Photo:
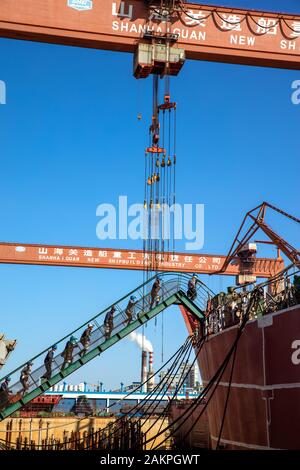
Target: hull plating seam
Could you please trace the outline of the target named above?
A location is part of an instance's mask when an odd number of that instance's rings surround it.
[[[224,439],[221,438],[220,442],[221,442],[224,444],[226,444],[234,446],[243,447],[248,449],[261,450],[282,450],[284,449],[275,448],[264,446],[257,445],[253,444],[249,444],[241,442]],[[210,436],[212,440],[216,441],[217,443],[218,439],[218,438],[214,436]]]
[[[284,384],[263,385],[236,383],[231,383],[230,386],[234,388],[239,388],[256,389],[264,391],[265,390],[287,389],[300,388],[300,383]],[[220,387],[221,386],[228,387],[230,383],[226,382],[219,382]],[[204,385],[205,384],[210,383],[207,381],[203,380]],[[214,382],[215,385],[218,382]]]

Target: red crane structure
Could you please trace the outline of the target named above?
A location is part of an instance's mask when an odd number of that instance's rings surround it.
[[[0,0],[0,37],[134,53],[134,77],[145,78],[153,73],[153,110],[149,145],[146,149],[144,208],[160,206],[161,202],[175,202],[175,175],[176,153],[175,144],[160,144],[160,114],[174,115],[174,120],[167,130],[176,132],[176,103],[171,101],[168,77],[179,73],[186,59],[300,70],[300,15],[202,5],[174,0]],[[0,243],[0,263],[126,269],[149,271],[168,271],[236,275],[240,285],[251,281],[256,277],[269,278],[279,273],[285,266],[282,258],[256,258],[256,246],[247,244],[260,228],[271,240],[296,266],[300,267],[300,252],[278,235],[265,221],[266,208],[272,209],[300,224],[300,220],[265,202],[247,214],[227,256],[195,253],[178,253],[165,247],[162,236],[158,243],[145,244],[143,250],[132,250],[20,243]],[[227,328],[225,341],[219,340],[221,331],[212,339],[219,341],[204,369],[210,385],[218,378],[220,385],[216,402],[216,416],[219,416],[224,399],[222,376],[231,358],[226,349],[233,341],[233,357],[229,389],[236,386],[234,407],[231,412],[234,417],[239,409],[245,422],[254,424],[248,437],[244,437],[246,448],[271,448],[269,434],[271,405],[267,402],[266,418],[264,401],[269,391],[266,380],[274,380],[276,386],[285,382],[287,377],[279,374],[283,370],[289,370],[292,381],[286,385],[289,391],[297,386],[297,372],[290,360],[290,345],[296,322],[290,312],[290,324],[284,330],[289,343],[283,341],[282,329],[275,320],[273,330],[276,334],[267,341],[271,328],[265,333],[261,326],[250,333],[244,347],[237,355],[237,362],[242,358],[242,363],[233,368],[239,337],[245,325],[244,320],[234,343],[235,328]],[[154,277],[150,277],[133,291],[117,301],[119,322],[112,337],[107,338],[97,321],[107,308],[92,318],[97,325],[97,338],[92,349],[84,355],[78,352],[75,361],[66,368],[60,352],[56,358],[55,374],[38,384],[36,378],[46,378],[40,375],[46,349],[32,359],[41,365],[31,373],[34,378],[27,389],[18,381],[9,388],[17,391],[15,403],[5,403],[0,412],[0,420],[7,417],[88,362],[171,305],[179,305],[189,331],[194,332],[204,318],[205,305],[197,306],[187,296],[189,277],[183,274],[168,282],[168,274],[163,274],[168,297],[146,312],[144,307],[149,296],[147,287],[153,285]],[[279,428],[280,436],[288,434],[291,447],[298,434],[297,396],[293,401],[287,393],[274,403],[289,411],[286,432],[282,433],[282,414],[277,413],[272,421],[276,443]],[[133,292],[139,296],[140,310],[133,322],[125,318],[126,312],[120,305],[131,298]],[[275,345],[281,344],[289,351],[286,363],[282,362],[283,354],[276,361],[276,351],[269,346],[278,337]],[[222,363],[224,356],[228,360],[221,375],[211,374],[210,365]],[[158,76],[166,79],[163,103],[159,103]],[[173,183],[162,193],[166,171]],[[234,432],[226,442],[239,443],[240,433]],[[210,298],[210,291],[200,282],[198,287],[206,292],[204,299]],[[19,377],[24,364],[11,373]],[[250,219],[251,227],[242,235],[246,223]],[[229,391],[224,406],[223,423],[228,403]],[[207,341],[204,345],[210,355],[211,342]],[[218,441],[226,431],[222,423]],[[80,332],[87,323],[70,333]],[[290,448],[275,443],[274,448]],[[68,335],[57,342],[63,345]],[[294,417],[294,424],[290,427],[290,419]],[[237,421],[239,432],[242,425]],[[279,362],[287,367],[278,367]],[[217,321],[216,327],[224,321]],[[249,344],[255,345],[250,351]]]
[[[293,69],[300,69],[300,16],[281,13],[203,5],[176,0],[21,0],[0,0],[0,37],[134,53],[134,74],[136,78],[144,78],[151,74],[165,76],[178,74],[186,58],[190,59]],[[11,243],[0,243],[0,263],[39,264],[61,266],[104,267],[126,269],[147,269],[147,249],[131,251],[81,247],[72,247]],[[247,263],[238,253],[238,247],[227,256],[199,254],[159,252],[156,246],[155,253],[157,270],[239,275],[247,272]],[[168,91],[162,106],[155,102],[151,129],[153,146],[146,151],[153,154],[161,167],[167,166],[162,153],[164,149],[159,146],[159,129],[158,112],[177,108],[171,101]],[[251,258],[251,274],[260,277],[271,277],[283,268],[283,259]],[[255,223],[260,226],[289,258],[298,261],[299,252],[291,247],[266,226],[261,216],[267,207],[265,202]],[[151,191],[154,183],[158,183],[160,175],[156,172],[149,174],[148,179]],[[155,204],[150,195],[145,205]],[[247,215],[253,218],[252,211]]]
[[[300,252],[294,247],[274,231],[265,221],[267,209],[274,211],[282,215],[288,219],[300,224],[300,219],[264,201],[262,204],[249,211],[245,216],[222,267],[218,273],[225,272],[232,261],[238,256],[246,263],[250,254],[249,262],[251,266],[251,254],[248,249],[247,244],[252,238],[256,232],[260,229],[265,233],[270,240],[272,244],[276,245],[294,265],[300,268]],[[250,227],[246,228],[249,221],[250,221]],[[259,243],[270,243],[263,241]]]
[[[176,74],[184,58],[220,62],[294,69],[300,69],[300,16],[279,13],[204,5],[177,0],[59,0],[0,0],[0,36],[9,38],[135,53],[135,70],[147,68],[149,73],[156,63],[157,68],[165,62],[164,57],[166,46],[171,45],[174,62],[169,60],[174,66],[172,73]],[[139,45],[149,45],[147,61],[138,63],[144,50],[139,49]]]
[[[6,243],[1,242],[0,247],[0,264],[20,264],[77,267],[125,269],[130,270],[142,270],[148,267],[148,254],[141,250],[115,249],[108,248],[34,244]],[[196,272],[202,274],[213,274],[225,264],[227,258],[223,255],[219,255],[196,253],[157,253],[157,267],[158,271],[179,272]],[[255,258],[252,272],[256,277],[268,278],[273,276],[284,268],[284,263],[282,259],[270,258]],[[230,264],[228,264],[221,274],[235,276],[244,273],[243,261],[236,255]]]

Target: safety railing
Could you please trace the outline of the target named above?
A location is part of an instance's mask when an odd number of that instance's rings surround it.
[[[0,380],[1,384],[8,376],[10,379],[7,391],[0,392],[0,411],[18,401],[61,371],[65,370],[76,361],[83,358],[87,353],[105,342],[111,337],[119,334],[131,323],[138,318],[142,318],[149,311],[151,304],[151,291],[156,275],[104,310],[95,315],[86,322],[55,343],[58,352],[54,355],[49,374],[49,366],[47,371],[44,360],[52,345],[23,364]],[[180,291],[187,292],[187,287],[190,276],[185,274],[163,273],[159,275],[161,279],[161,288],[158,297],[155,301],[155,306],[163,304],[165,300]],[[208,299],[213,293],[200,281],[197,285],[197,298],[193,300],[199,309],[204,310]],[[108,330],[104,320],[106,315],[111,309],[114,304],[116,310],[113,316],[113,322]],[[125,314],[131,295],[136,297],[131,319]],[[93,328],[88,343],[81,341],[82,334],[92,322]],[[68,352],[65,345],[71,340],[72,345]]]
[[[300,283],[299,270],[295,270],[295,266],[291,265],[281,272],[267,281],[257,284],[252,283],[248,285],[232,288],[230,292],[226,293],[221,293],[209,301],[206,311],[206,334],[213,334],[241,322],[244,317],[253,294],[256,293],[256,301],[249,313],[249,320],[257,319],[260,316],[289,308],[294,306],[300,304]]]

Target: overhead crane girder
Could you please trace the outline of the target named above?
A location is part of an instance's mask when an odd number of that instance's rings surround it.
[[[124,269],[131,270],[143,270],[151,265],[151,253],[145,253],[141,250],[117,249],[93,247],[86,247],[55,245],[12,243],[1,242],[0,247],[0,264],[18,264],[98,268]],[[194,272],[202,274],[213,274],[222,267],[225,261],[226,256],[200,253],[156,253],[157,270],[167,272]],[[284,268],[284,261],[280,258],[255,258],[252,275],[263,278],[268,278],[276,274]],[[235,276],[244,272],[241,260],[236,256],[221,274]]]
[[[146,1],[140,0],[88,0],[84,1],[72,0],[0,0],[0,36],[11,38],[116,51],[135,52],[140,41],[152,32],[160,34],[165,32],[166,20],[157,11],[150,8]],[[186,57],[190,59],[295,69],[300,69],[300,16],[280,13],[211,6],[182,2],[175,2],[175,8],[171,14],[169,33],[177,37],[176,46],[185,50]]]

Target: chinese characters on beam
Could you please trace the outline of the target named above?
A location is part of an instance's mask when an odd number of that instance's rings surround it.
[[[221,31],[236,31],[245,34],[251,34],[259,36],[268,35],[276,36],[280,35],[281,39],[294,40],[300,36],[300,20],[288,20],[281,18],[272,18],[265,15],[260,17],[258,13],[245,11],[245,14],[231,13],[226,13],[208,7],[204,10],[186,9],[179,9],[170,17],[167,11],[161,10],[158,7],[147,12],[148,16],[146,20],[149,30],[154,30],[153,26],[156,25],[157,31],[161,31],[160,26],[166,23],[172,24],[170,32],[177,31],[179,22],[189,28],[194,28],[205,29],[213,26]],[[131,29],[125,28],[124,30],[132,32],[140,32],[140,29],[134,24],[139,18],[140,9],[139,11],[136,4],[122,1],[118,4],[112,1],[112,18],[132,23]],[[284,37],[281,33],[280,29],[286,30]],[[182,38],[187,38],[187,34],[182,33]],[[196,39],[198,35],[190,36]],[[200,38],[205,39],[205,34]],[[172,31],[172,27],[177,28]]]
[[[74,261],[78,265],[100,265],[105,267],[114,266],[121,264],[135,265],[138,267],[150,265],[151,261],[155,260],[160,268],[183,268],[188,271],[192,271],[201,268],[211,270],[216,270],[220,268],[222,263],[222,257],[203,256],[187,254],[158,254],[144,253],[140,251],[118,251],[109,249],[105,250],[91,249],[52,247],[37,247],[36,252],[39,261],[58,263],[63,263],[73,265]]]
[[[225,256],[194,253],[171,253],[157,254],[145,253],[141,250],[119,249],[86,247],[41,245],[5,243],[0,243],[0,263],[5,264],[22,264],[79,267],[127,269],[140,270],[151,267],[154,257],[158,270],[165,271],[187,272],[188,273],[196,272],[206,274],[212,274],[220,270],[226,258]],[[254,270],[256,276],[265,278],[269,277],[273,274],[278,272],[284,268],[284,261],[271,258],[256,258]],[[235,259],[227,268],[224,274],[229,275],[235,275],[240,274],[241,268],[239,259]]]

